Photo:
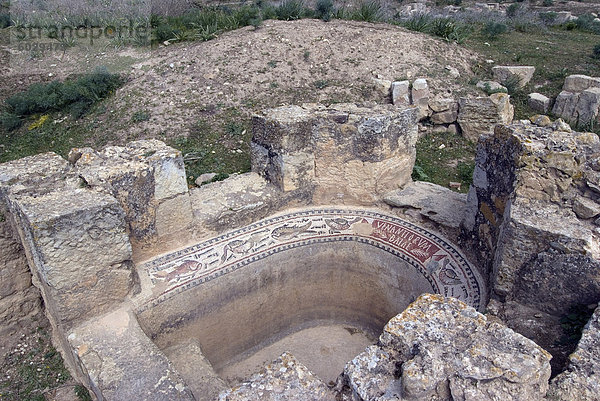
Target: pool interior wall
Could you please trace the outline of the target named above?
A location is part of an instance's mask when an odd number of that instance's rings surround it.
[[[194,338],[215,370],[230,380],[241,375],[232,366],[238,365],[242,371],[248,367],[247,359],[255,357],[259,369],[263,362],[257,352],[276,343],[289,347],[308,341],[301,333],[314,335],[316,330],[339,336],[349,332],[362,336],[361,344],[373,341],[388,320],[403,310],[421,293],[433,291],[431,284],[415,267],[394,255],[367,244],[354,241],[316,243],[279,252],[185,291],[153,307],[139,313],[138,319],[145,332],[163,351]],[[314,351],[308,346],[305,355],[295,355],[302,363],[304,358],[314,371],[324,372],[322,380],[329,381],[340,365],[325,352],[321,358],[307,355]],[[314,347],[330,347],[340,341],[339,337],[323,340]],[[355,356],[354,348],[343,349],[346,362]]]

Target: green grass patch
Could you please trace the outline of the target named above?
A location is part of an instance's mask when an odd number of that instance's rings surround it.
[[[5,359],[0,369],[3,373],[0,377],[0,398],[4,401],[21,401],[25,400],[36,401],[46,401],[44,394],[70,380],[70,375],[64,365],[61,355],[52,347],[49,334],[44,329],[38,329],[35,333],[21,339],[16,346]]]
[[[107,97],[125,82],[120,75],[110,73],[104,69],[98,69],[93,73],[83,75],[76,79],[31,85],[28,89],[12,96],[5,100],[4,111],[0,116],[0,123],[4,131],[11,131],[20,127],[22,118],[30,116],[52,112],[65,112],[70,114],[75,118],[79,118],[88,111],[93,104]]]
[[[472,174],[474,166],[475,144],[467,140],[460,134],[443,133],[439,134],[430,133],[424,136],[418,141],[416,146],[417,156],[413,173],[413,179],[423,181],[431,182],[448,188],[450,182],[461,182],[461,192],[467,192],[472,180]]]
[[[204,173],[217,173],[216,180],[222,180],[234,173],[242,173],[250,171],[250,154],[249,145],[251,134],[251,119],[244,116],[236,109],[232,108],[221,112],[218,119],[220,123],[212,124],[207,120],[202,119],[191,125],[189,136],[170,139],[169,145],[181,150],[183,154],[189,186],[194,185],[195,179]]]
[[[486,59],[494,60],[494,64],[483,64],[475,66],[474,70],[479,79],[489,79],[493,76],[491,69],[493,65],[529,65],[537,67],[535,73],[531,81],[525,88],[509,90],[511,94],[511,101],[515,106],[515,119],[529,118],[534,112],[527,107],[527,93],[538,92],[550,97],[555,97],[560,93],[565,77],[572,74],[583,74],[593,76],[600,76],[600,63],[594,57],[594,48],[597,43],[597,37],[594,33],[577,30],[567,31],[559,27],[546,28],[537,27],[533,30],[525,33],[513,30],[498,36],[496,40],[490,41],[485,33],[478,30],[465,42],[465,46],[478,52]]]

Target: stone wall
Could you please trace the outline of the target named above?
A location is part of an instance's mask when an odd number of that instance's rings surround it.
[[[599,163],[600,143],[597,134],[572,132],[566,124],[559,120],[550,129],[523,123],[496,127],[494,135],[481,139],[478,148],[472,186],[468,195],[466,217],[463,223],[463,237],[468,245],[478,253],[480,265],[489,276],[494,302],[488,307],[511,327],[531,338],[554,354],[557,370],[567,351],[554,341],[561,337],[560,318],[569,313],[570,308],[594,303],[600,300],[600,227],[600,167]]]
[[[32,285],[31,275],[25,254],[19,238],[13,230],[10,223],[7,219],[7,212],[0,212],[0,335],[9,335],[21,323],[25,323],[42,312],[41,305],[41,297],[38,289]]]
[[[284,192],[294,191],[310,198],[312,204],[376,204],[385,193],[409,183],[415,158],[415,144],[417,139],[416,108],[398,108],[391,106],[377,106],[369,109],[347,104],[341,104],[326,108],[318,105],[290,106],[269,110],[253,118],[252,169]]]

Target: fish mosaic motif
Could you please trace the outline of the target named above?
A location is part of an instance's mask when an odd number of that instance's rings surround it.
[[[369,210],[336,208],[332,209],[313,209],[301,210],[265,219],[190,247],[162,256],[144,264],[142,268],[154,286],[160,286],[160,292],[142,306],[143,310],[155,305],[181,292],[275,254],[293,248],[319,243],[342,241],[355,241],[371,245],[391,253],[408,263],[427,279],[436,293],[457,298],[477,309],[483,308],[484,283],[479,274],[453,245],[439,235],[396,217]]]

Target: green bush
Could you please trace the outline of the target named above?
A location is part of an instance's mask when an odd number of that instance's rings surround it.
[[[0,125],[4,131],[9,132],[14,130],[18,128],[22,125],[22,121],[17,115],[7,112],[2,112],[0,115]]]
[[[557,12],[547,12],[543,13],[539,13],[538,15],[540,19],[544,24],[549,25],[553,24],[556,20],[557,16]]]
[[[546,7],[550,7],[554,5],[554,0],[543,0],[542,5],[542,6]]]
[[[10,14],[6,13],[0,13],[0,29],[9,27],[12,23],[11,21]]]
[[[316,4],[315,11],[315,17],[323,20],[324,21],[329,21],[333,15],[334,9],[334,5],[332,0],[318,0]]]
[[[506,10],[506,15],[511,18],[516,16],[518,12],[519,12],[521,7],[520,4],[516,3],[512,3],[514,4],[509,5]]]
[[[428,14],[419,14],[421,15],[416,15],[405,21],[403,24],[404,27],[410,30],[420,32],[428,32],[432,19]]]
[[[434,35],[442,38],[448,41],[454,41],[458,43],[462,43],[467,38],[470,33],[470,29],[467,25],[457,22],[450,18],[437,18],[432,21],[430,28],[430,33]]]
[[[600,59],[600,44],[598,44],[594,47],[593,52],[593,57],[597,59]]]
[[[279,6],[276,10],[276,14],[278,19],[286,21],[295,20],[302,18],[304,11],[304,5],[303,1],[299,0],[284,0]]]
[[[104,69],[98,69],[93,73],[84,75],[74,80],[61,81],[54,81],[47,84],[34,84],[25,91],[6,99],[5,103],[12,114],[19,116],[25,116],[52,111],[68,111],[76,118],[84,114],[92,104],[106,97],[117,88],[123,84],[123,80],[120,75],[110,73]]]
[[[379,21],[382,17],[382,5],[378,1],[372,0],[362,0],[358,5],[358,7],[352,12],[351,17],[352,20],[360,21],[371,22]]]
[[[508,28],[506,24],[498,22],[488,21],[482,29],[482,33],[486,36],[491,39],[496,39],[500,35],[507,32]]]

